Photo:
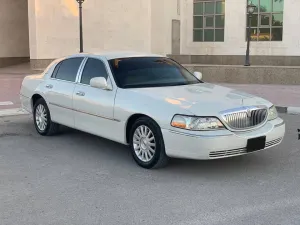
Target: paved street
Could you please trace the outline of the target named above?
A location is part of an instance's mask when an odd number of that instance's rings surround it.
[[[119,224],[153,224],[158,225],[176,224],[183,225],[190,224],[194,225],[217,224],[227,225],[280,224],[288,225],[299,224],[300,218],[300,178],[300,143],[298,139],[296,130],[300,127],[300,116],[282,115],[287,125],[287,135],[280,147],[246,156],[222,160],[208,161],[172,160],[167,168],[159,170],[145,170],[135,165],[127,148],[121,145],[87,134],[69,129],[65,129],[60,135],[52,137],[41,137],[36,134],[31,119],[28,115],[11,117],[0,117],[0,218],[1,224],[10,225],[28,224],[32,225],[69,224],[73,225],[96,224],[114,225]]]

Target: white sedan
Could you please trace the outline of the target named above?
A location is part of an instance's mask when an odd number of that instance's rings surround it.
[[[285,122],[278,117],[276,109],[273,104],[264,99],[223,87],[201,81],[202,74],[196,71],[193,75],[179,64],[169,58],[157,55],[125,52],[121,53],[97,54],[78,54],[56,60],[40,75],[32,75],[25,77],[21,87],[20,96],[23,108],[33,114],[34,124],[38,133],[42,135],[53,135],[58,131],[59,125],[63,125],[106,138],[130,146],[133,157],[137,164],[145,168],[157,168],[165,165],[170,157],[194,159],[215,159],[243,155],[272,147],[281,143],[285,133]]]

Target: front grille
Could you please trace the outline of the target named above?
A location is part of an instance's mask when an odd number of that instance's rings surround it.
[[[219,158],[233,156],[242,155],[247,153],[247,152],[246,148],[240,148],[238,149],[227,150],[221,151],[213,151],[209,153],[209,157],[212,158]],[[269,148],[278,144],[282,141],[282,138],[280,138],[267,142],[266,143],[265,148]]]
[[[240,130],[245,129],[249,129],[258,126],[262,124],[267,120],[268,114],[268,109],[266,108],[250,107],[244,107],[236,110],[226,111],[228,112],[223,113],[223,117],[228,126],[233,129]]]

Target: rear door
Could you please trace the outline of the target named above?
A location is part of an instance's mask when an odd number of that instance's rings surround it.
[[[50,111],[51,119],[56,122],[70,127],[74,127],[73,97],[73,93],[75,86],[76,79],[82,64],[84,60],[84,57],[76,57],[72,58],[69,58],[62,61],[55,68],[51,77],[45,84],[46,93],[46,97]]]
[[[75,128],[81,130],[97,135],[111,139],[117,140],[121,139],[120,138],[115,130],[116,126],[120,123],[114,119],[114,101],[116,93],[116,87],[113,87],[112,90],[106,90],[95,88],[90,86],[90,80],[95,77],[104,77],[109,84],[111,82],[110,73],[106,60],[101,58],[95,58],[89,57],[86,62],[82,72],[81,76],[79,76],[78,83],[76,84],[73,96],[74,111],[75,121]]]

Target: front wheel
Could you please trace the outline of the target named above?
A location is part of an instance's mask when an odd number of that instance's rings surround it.
[[[59,129],[59,125],[53,122],[52,123],[50,112],[48,107],[44,99],[41,98],[35,103],[33,112],[33,116],[35,127],[37,131],[40,135],[47,136],[53,135],[57,133]]]
[[[165,148],[162,134],[160,128],[155,121],[147,117],[142,117],[137,120],[134,124],[131,130],[130,137],[130,145],[133,157],[137,164],[146,169],[157,168],[163,167],[168,163],[168,158],[165,152]]]

